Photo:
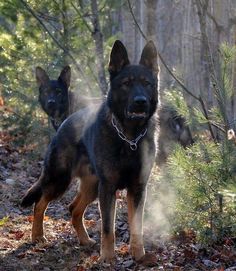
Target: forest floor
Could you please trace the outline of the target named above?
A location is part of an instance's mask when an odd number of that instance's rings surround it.
[[[195,236],[192,232],[180,234],[176,236],[170,234],[163,237],[150,226],[144,228],[144,238],[146,251],[151,254],[156,255],[142,264],[137,264],[130,256],[128,250],[129,231],[128,231],[126,202],[125,197],[121,195],[117,201],[116,234],[116,260],[111,265],[98,263],[100,238],[100,227],[101,223],[97,203],[93,203],[86,212],[85,221],[90,236],[98,242],[93,248],[84,248],[80,246],[70,221],[70,215],[67,207],[75,194],[77,184],[74,184],[61,200],[53,203],[48,208],[44,221],[47,243],[34,244],[30,242],[31,227],[32,221],[32,208],[24,209],[20,208],[20,202],[25,192],[38,178],[42,164],[42,159],[36,157],[32,158],[33,147],[21,148],[14,148],[11,142],[12,138],[8,135],[0,134],[0,271],[28,270],[41,271],[59,270],[64,271],[103,270],[172,270],[176,271],[189,270],[231,271],[236,270],[236,239],[230,238],[219,244],[204,246],[196,242]]]

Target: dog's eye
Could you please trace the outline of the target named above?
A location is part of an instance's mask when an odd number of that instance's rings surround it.
[[[62,91],[61,89],[56,89],[57,93],[57,95],[61,95]]]
[[[151,82],[147,80],[143,80],[143,85],[145,86],[147,86],[151,85]]]
[[[129,79],[126,79],[122,81],[122,85],[125,86],[129,86],[131,82]]]

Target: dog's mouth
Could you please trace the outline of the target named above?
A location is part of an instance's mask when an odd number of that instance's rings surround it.
[[[49,107],[45,108],[48,109],[46,111],[49,116],[53,118],[60,118],[60,114],[61,115],[58,109],[56,108]]]
[[[148,114],[146,113],[148,112],[142,111],[138,112],[132,111],[127,111],[127,117],[131,119],[142,119],[146,118]]]

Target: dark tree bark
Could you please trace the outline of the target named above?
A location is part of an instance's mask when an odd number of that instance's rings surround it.
[[[62,8],[61,12],[62,18],[62,23],[63,31],[62,35],[63,43],[65,50],[63,52],[63,65],[65,66],[69,64],[68,58],[69,46],[69,23],[68,12],[68,8],[66,2],[66,0],[62,0]]]
[[[147,6],[147,15],[148,13],[147,20],[147,37],[149,40],[153,40],[156,44],[157,25],[157,16],[156,16],[158,0],[147,0],[146,4]]]
[[[203,56],[202,54],[203,59],[202,64],[204,67],[206,71],[205,76],[206,89],[209,94],[212,90],[214,92],[217,102],[223,118],[224,119],[225,129],[228,130],[229,124],[227,116],[226,104],[225,103],[224,95],[221,84],[219,82],[219,74],[217,74],[215,62],[213,56],[213,55],[208,37],[207,30],[207,13],[209,2],[209,0],[195,0],[195,1],[197,8],[197,12],[199,20],[201,35],[202,46]],[[209,87],[212,86],[212,89]]]
[[[93,29],[92,36],[95,42],[96,53],[97,57],[97,62],[98,68],[97,66],[98,72],[99,86],[103,95],[107,94],[108,87],[105,74],[104,61],[103,39],[103,35],[101,31],[99,19],[98,10],[97,0],[91,0],[92,19]]]

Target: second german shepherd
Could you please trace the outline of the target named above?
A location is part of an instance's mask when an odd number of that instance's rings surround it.
[[[89,105],[94,105],[101,104],[103,98],[92,98],[84,96],[78,96],[73,92],[69,90],[71,77],[71,69],[69,66],[65,66],[62,70],[57,80],[51,80],[45,70],[40,67],[36,67],[36,79],[39,89],[39,94],[38,99],[41,106],[44,111],[49,117],[54,128],[57,131],[60,126],[67,117],[71,114]]]
[[[28,191],[22,202],[22,206],[29,206],[34,203],[34,218],[32,230],[32,241],[38,241],[44,239],[43,228],[43,217],[49,202],[57,198],[63,194],[73,178],[80,177],[80,187],[77,195],[70,205],[70,210],[72,214],[72,223],[77,233],[81,245],[89,245],[95,242],[89,238],[83,222],[83,215],[87,206],[98,197],[102,221],[101,238],[101,260],[110,261],[115,255],[114,247],[115,243],[114,225],[116,198],[116,189],[127,189],[128,217],[130,228],[130,251],[135,260],[140,260],[145,254],[143,242],[143,215],[146,193],[146,188],[150,173],[155,160],[157,137],[157,126],[156,111],[158,104],[158,82],[157,75],[158,71],[156,47],[153,42],[149,41],[143,49],[139,65],[130,65],[126,49],[120,41],[116,41],[113,46],[110,57],[109,67],[111,87],[106,100],[101,106],[97,114],[91,115],[82,110],[72,115],[63,123],[49,147],[46,156],[42,173],[38,181]],[[84,123],[88,123],[83,134],[76,132],[84,127]]]

